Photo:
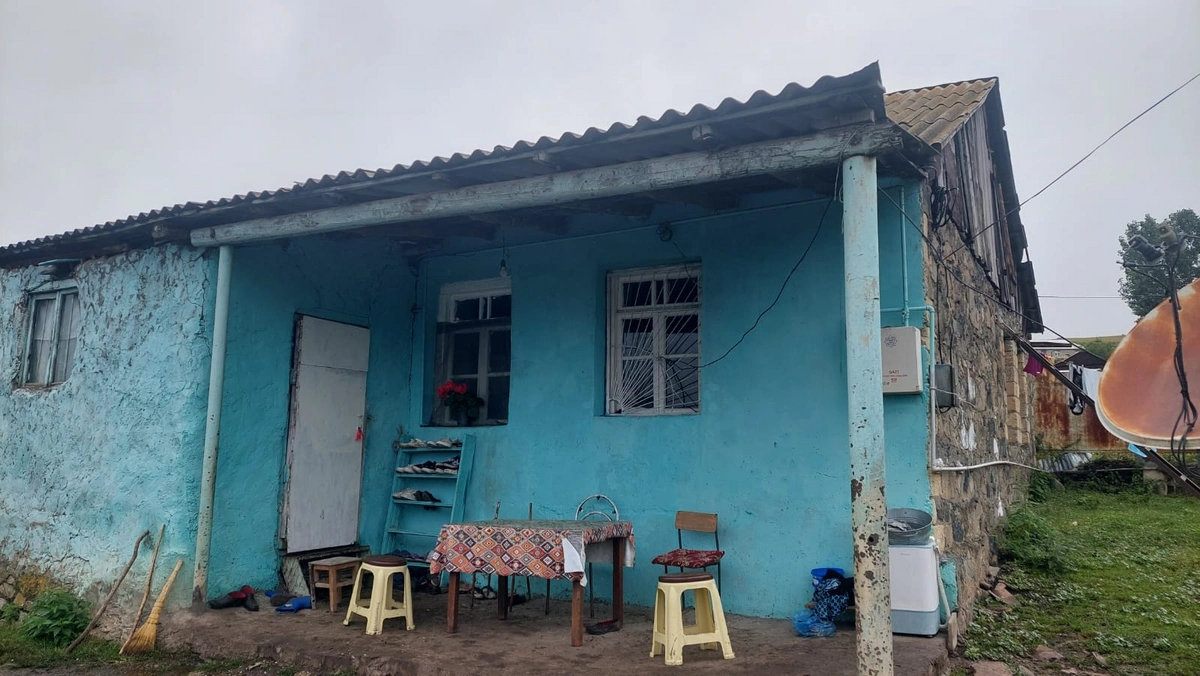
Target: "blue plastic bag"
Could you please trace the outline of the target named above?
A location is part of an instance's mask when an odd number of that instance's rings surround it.
[[[806,637],[826,637],[833,636],[836,631],[835,625],[829,620],[822,619],[811,611],[804,610],[797,613],[794,617],[792,623],[799,636]]]

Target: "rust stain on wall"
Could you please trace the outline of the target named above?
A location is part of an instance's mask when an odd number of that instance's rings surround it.
[[[1036,378],[1034,409],[1035,434],[1040,437],[1042,449],[1065,449],[1081,451],[1123,451],[1127,445],[1106,430],[1091,406],[1086,407],[1082,415],[1073,415],[1067,407],[1068,389],[1050,374],[1044,373]]]

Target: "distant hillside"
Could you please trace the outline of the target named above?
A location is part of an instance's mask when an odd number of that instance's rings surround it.
[[[1122,335],[1105,336],[1082,338],[1073,338],[1071,341],[1093,354],[1107,360],[1120,342],[1124,336]]]

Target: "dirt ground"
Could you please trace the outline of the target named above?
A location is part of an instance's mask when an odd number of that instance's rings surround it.
[[[445,632],[446,596],[418,594],[414,597],[416,629],[406,632],[403,619],[388,619],[380,636],[365,636],[365,620],[356,616],[349,628],[342,625],[345,611],[331,615],[323,598],[318,609],[292,615],[275,613],[265,597],[260,597],[261,612],[253,613],[240,609],[195,613],[184,610],[172,612],[164,620],[160,646],[173,650],[191,650],[208,659],[274,660],[314,674],[357,673],[366,676],[516,675],[605,674],[612,676],[679,673],[679,668],[666,668],[661,657],[649,658],[652,609],[628,606],[623,630],[599,636],[585,635],[583,647],[569,646],[569,602],[555,600],[547,617],[540,598],[514,608],[507,622],[497,619],[496,602],[476,601],[473,610],[462,595],[458,633]],[[855,642],[852,628],[840,630],[835,637],[824,639],[798,638],[787,620],[769,620],[729,615],[727,619],[736,659],[724,661],[718,651],[702,651],[697,647],[685,648],[684,666],[690,674],[759,674],[801,676],[853,676],[855,672]],[[895,673],[910,676],[937,676],[949,668],[943,638],[895,637]],[[610,608],[597,604],[596,620],[585,619],[585,624],[609,617]]]

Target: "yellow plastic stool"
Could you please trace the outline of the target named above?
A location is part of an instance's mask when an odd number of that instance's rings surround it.
[[[352,594],[346,616],[343,624],[349,626],[353,614],[361,615],[367,619],[366,635],[381,634],[384,620],[396,617],[405,617],[407,631],[415,628],[412,612],[411,581],[404,558],[397,556],[371,556],[364,559],[356,574]],[[366,606],[361,603],[362,579],[364,573],[370,573],[373,579],[372,590]],[[398,574],[403,576],[403,603],[398,603],[394,600],[392,578]]]
[[[720,645],[724,659],[734,659],[719,593],[710,573],[683,573],[659,576],[654,613],[653,641],[650,656],[655,657],[661,652],[665,652],[665,665],[676,666],[683,664],[683,646],[699,644],[703,650],[714,650]],[[682,594],[690,590],[695,592],[696,625],[684,626],[682,616]]]

